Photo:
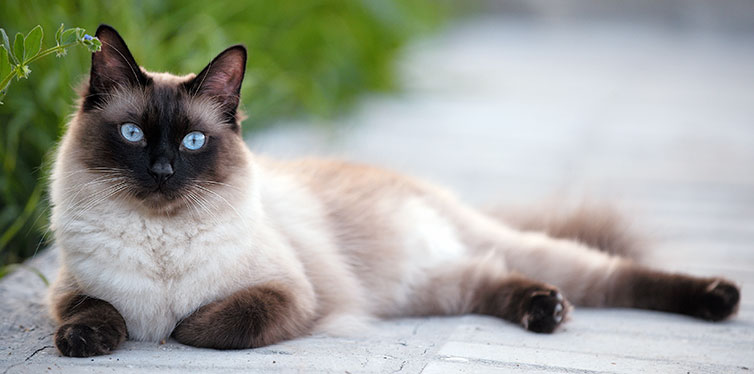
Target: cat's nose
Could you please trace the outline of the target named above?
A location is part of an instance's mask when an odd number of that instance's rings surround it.
[[[150,172],[157,182],[161,184],[163,183],[174,174],[173,168],[169,160],[164,157],[160,157],[154,162],[150,168]]]

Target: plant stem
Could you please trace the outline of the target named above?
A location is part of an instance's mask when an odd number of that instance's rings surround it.
[[[53,53],[53,52],[57,52],[78,44],[80,43],[78,42],[79,41],[71,43],[62,45],[55,46],[57,47],[52,47],[39,53],[35,56],[24,62],[24,64],[28,64],[37,60],[38,59]]]
[[[12,78],[15,74],[15,72],[11,72],[10,74],[1,81],[0,82],[0,91],[4,89],[9,83]]]

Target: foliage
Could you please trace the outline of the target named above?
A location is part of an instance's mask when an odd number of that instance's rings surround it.
[[[150,70],[180,73],[198,72],[213,57],[228,45],[242,43],[249,48],[249,60],[242,95],[242,106],[249,117],[244,123],[246,129],[258,128],[282,117],[299,115],[332,116],[345,110],[361,92],[394,89],[395,83],[391,63],[400,46],[410,38],[431,29],[441,21],[447,12],[446,6],[435,0],[354,0],[208,1],[186,0],[146,1],[112,0],[103,2],[59,0],[55,1],[0,1],[0,26],[9,31],[27,30],[38,24],[51,28],[61,23],[74,24],[93,31],[100,23],[110,24],[122,34],[138,62]],[[14,82],[0,109],[0,236],[0,265],[19,261],[33,254],[38,246],[47,223],[47,206],[44,183],[50,151],[61,134],[75,99],[74,86],[87,75],[90,55],[82,50],[74,50],[64,59],[41,59],[35,62],[31,79]],[[36,43],[37,35],[24,36]],[[36,48],[31,41],[29,50]]]
[[[8,88],[14,77],[18,80],[27,79],[31,71],[29,64],[45,56],[55,53],[57,57],[64,56],[67,52],[66,48],[78,45],[86,46],[90,52],[100,51],[101,43],[97,38],[84,33],[84,28],[73,28],[65,29],[62,23],[55,35],[56,46],[42,51],[43,29],[40,24],[35,27],[25,36],[20,32],[16,34],[14,43],[12,46],[4,29],[0,27],[0,101],[7,93]]]

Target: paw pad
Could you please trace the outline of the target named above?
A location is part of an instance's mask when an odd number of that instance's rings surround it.
[[[67,324],[60,327],[55,335],[55,344],[60,352],[65,356],[74,357],[89,357],[99,355],[108,354],[117,344],[118,340],[117,336],[109,332],[100,330],[84,324]]]
[[[567,303],[561,294],[554,290],[544,290],[535,292],[531,296],[530,303],[522,321],[523,326],[528,330],[540,333],[549,333],[553,331],[562,323],[565,318],[567,310]]]
[[[738,287],[728,281],[721,279],[714,279],[705,289],[699,300],[698,308],[695,314],[699,317],[705,319],[712,321],[720,321],[729,317],[737,311],[740,298],[740,293]]]

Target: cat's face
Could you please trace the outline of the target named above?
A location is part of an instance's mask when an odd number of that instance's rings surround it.
[[[179,77],[168,74],[149,73],[139,68],[125,44],[115,30],[107,26],[100,26],[95,35],[102,41],[102,50],[93,54],[89,85],[83,96],[78,124],[71,128],[80,160],[85,167],[109,182],[109,189],[138,201],[148,208],[161,212],[169,212],[212,193],[242,168],[245,161],[237,114],[239,95],[246,59],[245,47],[235,46],[227,49],[219,55],[199,74]]]

